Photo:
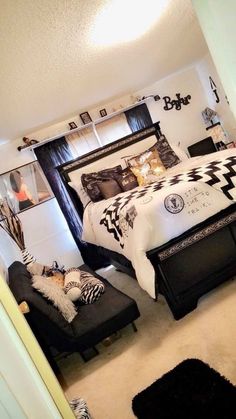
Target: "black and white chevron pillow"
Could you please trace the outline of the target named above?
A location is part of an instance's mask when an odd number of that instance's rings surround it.
[[[103,282],[98,279],[91,274],[87,272],[83,271],[81,271],[81,277],[80,275],[81,285],[81,295],[79,299],[79,300],[85,304],[90,304],[94,302],[103,294],[105,290],[105,286]]]

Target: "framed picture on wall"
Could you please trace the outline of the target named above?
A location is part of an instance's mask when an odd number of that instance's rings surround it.
[[[77,124],[73,121],[68,123],[69,127],[70,130],[75,129],[77,128]]]
[[[92,122],[92,120],[88,112],[84,112],[80,114],[80,117],[82,121],[84,124],[88,124],[88,123]]]
[[[18,213],[39,204],[48,200],[54,197],[53,193],[37,161],[35,161],[28,164],[18,167],[0,175],[0,201],[5,198],[6,198],[14,213]]]
[[[101,117],[107,116],[107,112],[105,108],[103,110],[102,108],[99,112]]]

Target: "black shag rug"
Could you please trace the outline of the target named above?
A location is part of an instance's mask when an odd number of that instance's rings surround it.
[[[236,419],[236,388],[225,378],[216,371],[200,360],[196,359],[186,359],[147,388],[135,396],[132,403],[133,413],[140,419]]]

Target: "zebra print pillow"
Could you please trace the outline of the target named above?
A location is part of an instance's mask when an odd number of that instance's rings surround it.
[[[70,406],[74,413],[76,419],[91,419],[91,415],[90,414],[86,403],[84,399],[80,398],[76,398],[69,402]]]
[[[82,303],[87,304],[91,304],[97,300],[104,292],[105,291],[105,287],[104,283],[89,273],[84,271],[80,271],[81,289],[81,295],[79,299]]]

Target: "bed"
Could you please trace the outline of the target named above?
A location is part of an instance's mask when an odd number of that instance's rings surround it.
[[[93,203],[87,202],[78,189],[81,175],[121,164],[124,168],[129,158],[153,147],[162,137],[159,122],[151,126],[91,152],[59,167],[59,172],[77,210],[83,218],[84,233],[83,239],[98,246],[99,252],[109,258],[113,265],[136,278],[141,286],[155,300],[159,292],[164,295],[175,319],[179,319],[196,307],[199,298],[214,287],[232,277],[236,272],[236,247],[235,243],[236,231],[236,174],[233,169],[236,165],[236,150],[230,149],[203,156],[188,159],[180,149],[172,147],[179,160],[178,164],[168,169],[157,179],[147,184],[118,194],[113,197]]]

